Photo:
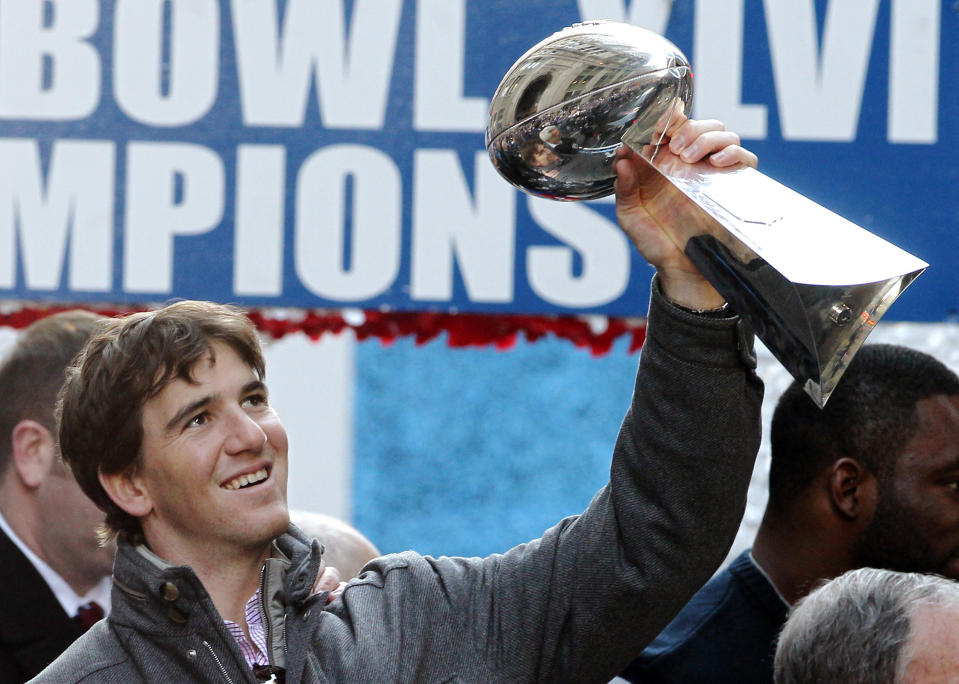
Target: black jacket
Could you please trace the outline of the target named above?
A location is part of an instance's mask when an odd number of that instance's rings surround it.
[[[21,684],[36,675],[63,652],[81,633],[80,627],[67,615],[50,587],[12,540],[0,530],[0,683]]]

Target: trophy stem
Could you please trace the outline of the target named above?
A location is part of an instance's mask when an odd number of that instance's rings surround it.
[[[815,403],[823,408],[850,361],[885,312],[927,264],[749,167],[713,168],[708,160],[692,165],[684,163],[664,145],[638,145],[634,148],[643,160],[639,169],[647,211],[741,317],[745,318],[770,351],[803,386]]]

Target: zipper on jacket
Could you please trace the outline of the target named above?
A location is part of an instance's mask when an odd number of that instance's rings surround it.
[[[261,568],[260,587],[260,602],[261,618],[262,622],[265,627],[266,646],[268,663],[272,666],[275,665],[273,657],[273,627],[267,607],[267,589],[266,585],[267,575],[266,561]]]
[[[232,680],[228,674],[221,661],[208,641],[205,640],[201,643],[208,649],[220,671],[226,680],[229,684],[233,684]]]

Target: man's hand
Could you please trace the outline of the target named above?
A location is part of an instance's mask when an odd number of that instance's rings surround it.
[[[341,581],[340,573],[336,568],[327,566],[321,560],[321,568],[316,581],[314,584],[312,593],[315,594],[325,591],[329,592],[327,603],[331,603],[342,594],[343,590],[347,584],[345,581]]]
[[[622,145],[615,163],[616,180],[617,215],[620,225],[647,261],[657,269],[663,293],[673,302],[692,309],[713,309],[722,306],[724,300],[655,221],[650,216],[645,206],[637,165],[643,163],[632,150]],[[693,120],[681,118],[665,132],[670,151],[688,163],[695,163],[707,157],[712,166],[726,167],[741,163],[754,167],[758,164],[756,155],[741,147],[738,134],[727,131],[721,122],[713,120]]]

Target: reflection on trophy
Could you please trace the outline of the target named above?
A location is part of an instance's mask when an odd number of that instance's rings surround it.
[[[670,126],[689,115],[693,95],[691,66],[682,52],[665,38],[641,28],[614,22],[587,22],[564,29],[531,48],[507,71],[492,100],[486,142],[493,165],[510,183],[531,194],[558,200],[592,199],[612,194],[615,175],[613,165],[618,147],[626,143],[648,163],[641,178],[649,212],[734,309],[752,325],[758,336],[822,408],[851,360],[885,311],[928,264],[751,168],[742,165],[718,170],[707,161],[688,165],[669,151],[665,135]]]

